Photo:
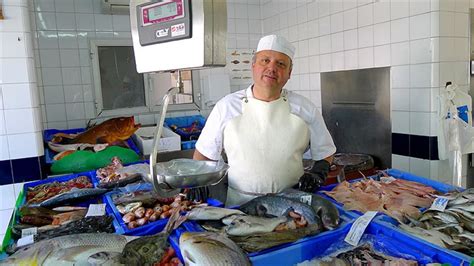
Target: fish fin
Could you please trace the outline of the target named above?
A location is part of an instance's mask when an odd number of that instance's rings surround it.
[[[179,208],[173,208],[169,211],[171,212],[171,216],[170,216],[168,221],[164,229],[165,232],[170,232],[175,229],[179,227],[183,222],[187,220],[187,215],[182,216],[181,214],[180,216],[180,212]]]
[[[257,216],[262,216],[262,217],[266,216],[267,212],[267,208],[263,205],[262,204],[258,204],[256,207]]]
[[[103,144],[108,143],[107,140],[106,136],[101,136],[96,138],[96,143],[99,144]]]

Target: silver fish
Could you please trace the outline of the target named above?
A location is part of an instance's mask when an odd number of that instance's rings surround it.
[[[205,266],[210,265],[251,265],[249,260],[243,251],[230,239],[223,235],[211,232],[201,232],[197,233],[185,232],[180,236],[179,243],[180,248],[184,261],[185,265],[201,265]]]
[[[21,248],[7,259],[0,262],[0,265],[60,265],[64,264],[69,265],[76,264],[76,265],[86,263],[88,258],[93,254],[104,251],[117,252],[121,252],[126,243],[137,237],[119,235],[104,233],[91,233],[87,234],[78,234],[63,236],[41,241],[35,243]]]
[[[455,208],[464,210],[470,212],[474,212],[474,204],[472,203],[469,203],[465,204],[461,204],[455,205],[447,209],[451,209]]]
[[[87,207],[73,206],[62,206],[54,208],[51,210],[61,212],[66,212],[80,210],[85,210],[89,209]]]
[[[269,195],[261,196],[251,200],[240,207],[239,209],[245,213],[249,215],[260,216],[269,216],[278,217],[283,216],[287,213],[292,210],[303,216],[309,224],[322,224],[318,216],[312,207],[304,203],[286,197],[273,195]]]
[[[336,206],[332,202],[325,198],[315,194],[305,192],[290,188],[283,191],[277,194],[277,195],[286,197],[300,201],[304,198],[310,198],[311,202],[309,203],[316,213],[320,218],[324,228],[331,230],[338,227],[340,221],[340,217],[339,212]]]
[[[61,205],[67,202],[76,201],[83,199],[88,199],[88,198],[101,195],[108,191],[107,189],[91,188],[84,188],[82,189],[73,189],[67,192],[57,195],[37,204],[32,204],[29,206],[34,207],[38,206],[43,207],[51,207]]]
[[[238,236],[242,236],[249,235],[256,233],[260,233],[271,232],[280,224],[288,221],[288,217],[283,217],[269,218],[254,216],[241,215],[237,217],[227,226],[225,230],[228,235]]]
[[[244,214],[241,210],[222,208],[210,206],[204,206],[202,207],[197,207],[188,212],[187,217],[190,220],[219,220],[225,217],[235,214]]]

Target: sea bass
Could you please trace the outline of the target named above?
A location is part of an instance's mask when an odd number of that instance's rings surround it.
[[[210,206],[203,206],[201,207],[197,207],[188,212],[187,217],[187,219],[192,220],[219,220],[225,217],[236,214],[240,215],[244,214],[241,210],[222,208]]]
[[[274,231],[276,227],[282,223],[287,222],[289,218],[288,217],[284,217],[268,218],[264,217],[241,215],[239,215],[228,220],[223,220],[224,224],[228,223],[225,231],[228,235],[239,236],[252,235],[250,234],[270,232]]]
[[[83,143],[96,144],[100,143],[117,144],[117,142],[122,142],[126,140],[137,131],[141,125],[134,122],[134,116],[130,117],[123,117],[113,118],[106,121],[98,125],[94,126],[83,132],[75,136],[71,137],[70,135],[62,133],[55,134],[51,142],[61,144],[70,144]]]
[[[243,265],[251,265],[250,262],[244,252],[231,240],[225,236],[217,233],[209,232],[184,232],[179,239],[179,244],[185,265],[201,265],[205,266],[210,265],[234,265],[238,266]]]
[[[240,210],[249,215],[266,217],[267,216],[279,217],[284,216],[292,210],[303,216],[309,224],[320,224],[319,218],[318,216],[311,206],[292,199],[281,196],[272,195],[268,194],[270,195],[261,196],[254,199],[246,203],[239,208]]]
[[[311,198],[310,204],[316,213],[321,219],[322,224],[325,229],[331,230],[338,227],[340,218],[338,209],[332,202],[325,198],[318,195],[297,190],[293,189],[287,189],[277,194],[277,195],[289,198],[296,200],[301,201],[302,198]]]
[[[58,237],[51,239],[37,242],[31,245],[26,246],[20,249],[4,261],[0,261],[0,265],[82,265],[87,264],[88,257],[99,252],[121,252],[126,243],[137,237],[103,233],[95,233],[93,234],[77,234]]]

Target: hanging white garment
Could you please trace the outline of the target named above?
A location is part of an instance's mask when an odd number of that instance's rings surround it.
[[[440,160],[448,159],[452,170],[452,184],[458,186],[462,186],[462,154],[466,154],[474,152],[474,128],[472,127],[471,106],[471,97],[466,93],[462,91],[455,85],[448,85],[440,94],[439,124],[438,147],[438,151]]]
[[[442,160],[448,159],[452,157],[452,151],[457,150],[463,154],[474,153],[472,121],[472,100],[470,96],[455,85],[448,85],[446,88],[441,90],[439,98],[439,103],[438,117],[439,121],[438,138],[438,149],[439,159]]]
[[[242,98],[242,115],[236,117],[230,121],[224,131],[224,146],[230,166],[228,173],[229,189],[228,189],[226,205],[230,206],[243,204],[255,197],[268,193],[275,193],[297,184],[304,171],[302,161],[302,156],[309,143],[310,134],[307,124],[299,117],[290,113],[290,107],[287,99],[284,95],[277,100],[269,102],[262,101],[252,98]]]

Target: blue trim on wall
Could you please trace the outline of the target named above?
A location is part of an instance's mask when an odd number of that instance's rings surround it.
[[[439,160],[437,141],[437,136],[425,136],[415,135],[396,133],[392,133],[392,153],[394,154],[411,157],[430,160]]]
[[[44,162],[44,155],[39,157],[34,157],[0,161],[0,185],[5,185],[43,179],[46,178],[46,166]]]

